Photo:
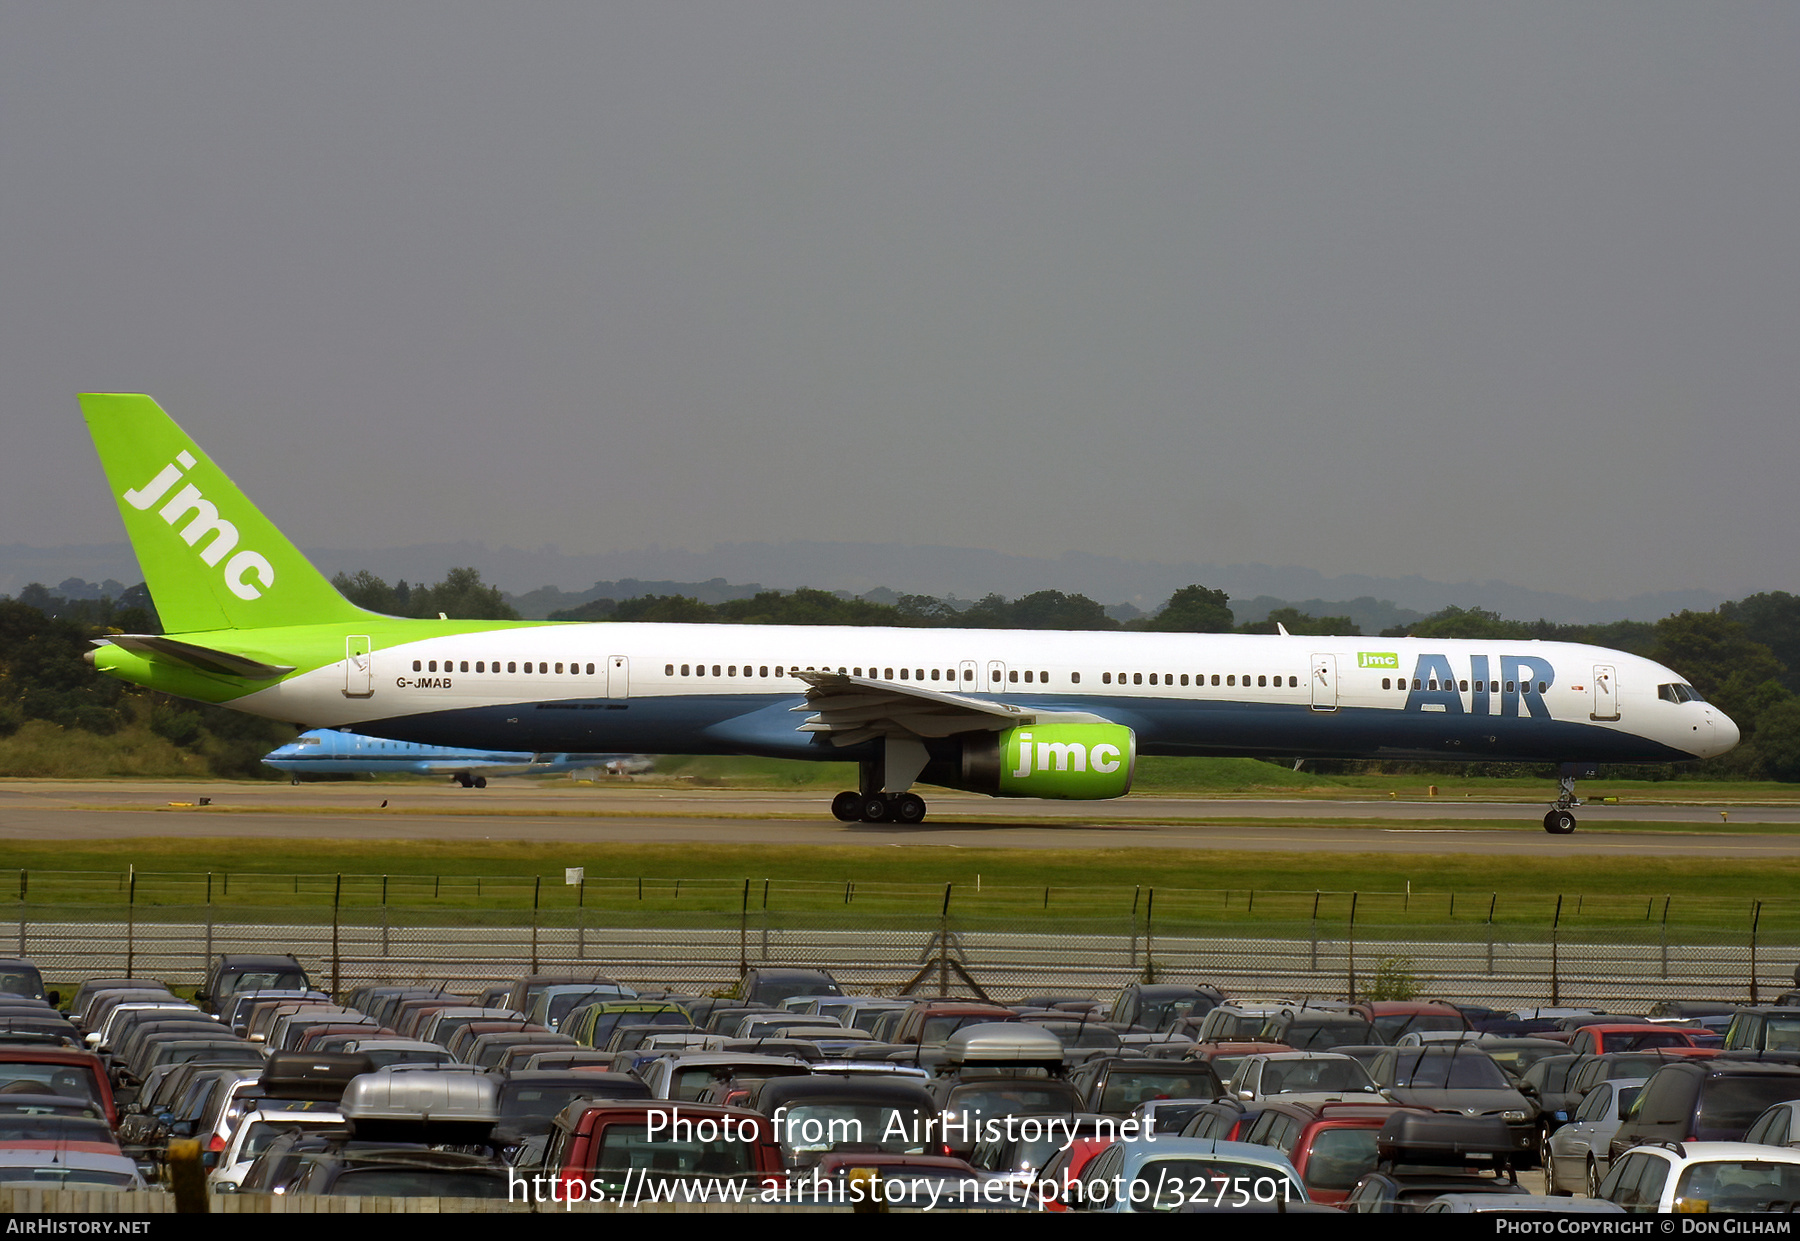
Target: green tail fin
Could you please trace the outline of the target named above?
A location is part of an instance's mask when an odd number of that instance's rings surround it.
[[[150,592],[167,631],[174,633],[347,621],[368,615],[347,601],[149,396],[130,394],[83,394],[80,398],[86,420]]]

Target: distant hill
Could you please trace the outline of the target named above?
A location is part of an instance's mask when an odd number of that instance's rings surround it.
[[[1618,600],[1595,601],[1498,582],[1443,583],[1420,577],[1329,576],[1310,569],[1261,565],[1163,564],[1075,552],[1049,559],[979,549],[797,541],[782,543],[723,544],[703,552],[658,548],[589,555],[566,553],[552,546],[529,552],[469,542],[358,550],[312,549],[306,552],[327,576],[366,569],[386,580],[438,581],[454,567],[473,566],[515,600],[533,599],[530,615],[554,596],[560,607],[575,606],[631,582],[651,593],[690,593],[683,586],[729,591],[710,603],[751,596],[759,589],[817,588],[860,596],[878,590],[974,600],[992,592],[1013,598],[1048,588],[1085,596],[1114,608],[1122,604],[1153,612],[1178,588],[1197,583],[1229,593],[1240,621],[1260,619],[1276,601],[1290,601],[1309,614],[1352,615],[1370,633],[1387,626],[1360,620],[1353,606],[1360,602],[1425,615],[1451,605],[1483,608],[1514,619],[1599,624],[1617,619],[1654,620],[1683,609],[1710,610],[1725,598],[1707,591],[1666,591]],[[0,545],[0,594],[14,595],[29,582],[142,580],[128,547],[121,543],[51,548]]]

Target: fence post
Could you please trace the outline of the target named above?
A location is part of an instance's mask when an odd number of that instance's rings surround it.
[[[1136,919],[1142,891],[1142,886],[1137,884],[1134,888],[1133,902],[1130,917],[1130,932],[1128,965],[1135,971],[1138,961],[1138,929]]]
[[[1310,967],[1311,971],[1316,974],[1318,970],[1319,935],[1318,930],[1318,912],[1321,896],[1320,890],[1315,890],[1315,898],[1312,909],[1310,932],[1311,942]]]
[[[1348,983],[1347,998],[1354,1003],[1358,993],[1357,989],[1355,959],[1355,919],[1359,893],[1353,891],[1347,929],[1347,979]]]
[[[206,898],[205,950],[201,965],[203,978],[205,977],[213,957],[214,917],[212,886],[213,875],[209,870],[207,874]]]
[[[1749,999],[1752,1006],[1758,1004],[1757,961],[1757,943],[1762,901],[1758,900],[1754,902],[1752,922],[1749,941],[1749,962],[1750,974]]]
[[[1670,896],[1666,894],[1661,926],[1661,958],[1662,976],[1666,981],[1669,973],[1667,925]]]
[[[1150,888],[1147,893],[1146,906],[1144,968],[1142,979],[1145,983],[1154,983],[1156,972],[1153,953],[1153,922],[1154,888]]]
[[[1494,921],[1497,898],[1497,893],[1491,893],[1490,904],[1487,919],[1487,974],[1491,978],[1494,972],[1494,952],[1495,948],[1494,929]]]
[[[332,985],[331,990],[334,997],[341,993],[340,917],[342,878],[341,872],[336,877],[332,907],[332,958],[331,965]]]
[[[18,956],[22,958],[28,958],[26,925],[27,921],[28,872],[22,867],[19,873],[19,911]]]
[[[539,937],[541,886],[541,875],[535,875],[531,925],[531,950],[530,973],[534,975],[539,973]]]
[[[388,877],[385,873],[382,877],[381,899],[382,917],[382,954],[385,961],[390,955],[390,934],[391,918],[388,897]]]
[[[135,864],[131,864],[129,872],[128,891],[126,976],[134,978],[135,938],[135,889],[136,885]]]
[[[582,876],[578,883],[578,902],[576,922],[577,936],[577,959],[585,961],[585,867]]]
[[[744,882],[740,919],[740,944],[739,975],[741,977],[748,972],[747,942],[748,928],[748,904],[750,897],[751,880],[747,877]]]
[[[950,936],[948,922],[952,885],[946,882],[940,918],[939,994],[940,998],[946,997],[948,992],[948,976]]]
[[[1560,1006],[1559,934],[1560,924],[1560,914],[1564,898],[1559,894],[1553,916],[1553,924],[1551,930],[1551,991],[1550,995],[1551,1007]]]

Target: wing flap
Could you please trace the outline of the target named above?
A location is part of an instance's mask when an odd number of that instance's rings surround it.
[[[834,746],[842,747],[891,736],[942,737],[979,730],[997,731],[1017,725],[1051,721],[1098,722],[1099,718],[1083,713],[1033,711],[1003,702],[926,689],[922,686],[874,680],[839,673],[795,671],[808,686],[805,703],[790,709],[809,713],[797,730],[827,736]]]

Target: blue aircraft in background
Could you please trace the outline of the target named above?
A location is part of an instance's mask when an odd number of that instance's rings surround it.
[[[345,731],[323,729],[310,731],[263,757],[263,763],[292,774],[292,783],[299,783],[303,774],[399,773],[448,776],[464,787],[486,788],[487,776],[574,773],[589,769],[597,774],[639,774],[653,770],[653,760],[647,755],[584,753],[546,753],[489,751],[431,745],[372,737]]]

